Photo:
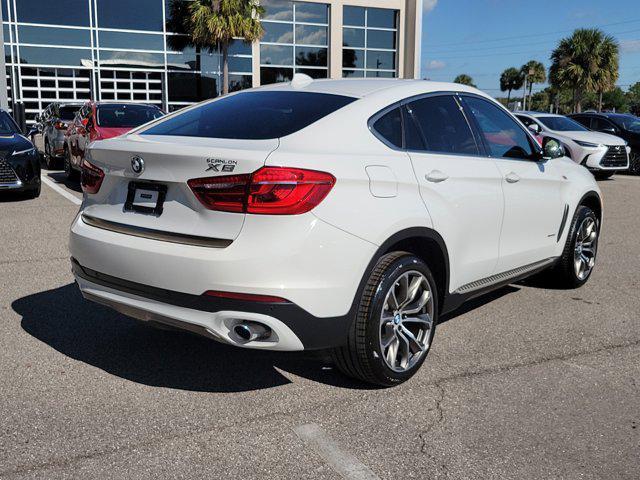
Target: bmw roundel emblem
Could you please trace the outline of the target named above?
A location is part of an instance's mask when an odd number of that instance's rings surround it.
[[[145,166],[144,161],[141,157],[137,156],[133,156],[131,159],[131,166],[132,170],[136,175],[140,175],[144,170]]]

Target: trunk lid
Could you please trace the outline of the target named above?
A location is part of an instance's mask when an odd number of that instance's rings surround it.
[[[96,142],[89,148],[88,161],[103,170],[105,175],[98,194],[85,195],[84,214],[105,221],[133,227],[183,235],[232,240],[238,236],[244,221],[244,214],[208,210],[200,203],[187,184],[189,179],[251,173],[263,166],[267,158],[278,146],[278,140],[241,140],[131,134],[114,139]],[[167,190],[161,213],[144,213],[132,211],[126,200],[134,198],[136,208],[145,201],[129,192],[134,181],[140,193],[148,185],[151,191],[156,186]],[[134,173],[132,163],[134,156],[142,160],[145,169],[139,174]],[[148,207],[156,203],[155,197],[148,199]]]

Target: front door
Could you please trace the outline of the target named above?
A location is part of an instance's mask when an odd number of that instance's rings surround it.
[[[407,147],[420,187],[420,193],[436,230],[441,234],[447,246],[450,263],[450,292],[456,291],[460,287],[493,275],[498,259],[500,231],[503,211],[502,177],[493,160],[481,154],[482,146],[478,145],[457,98],[450,94],[434,94],[407,101],[405,108],[405,130]]]
[[[487,152],[494,160],[500,172],[502,190],[504,194],[504,215],[500,240],[499,262],[495,273],[500,273],[546,260],[553,256],[556,250],[559,229],[565,214],[565,206],[562,202],[561,192],[562,184],[565,180],[553,160],[539,161],[538,148],[531,137],[519,123],[501,108],[487,100],[476,96],[463,96],[468,115],[472,117],[483,141]]]

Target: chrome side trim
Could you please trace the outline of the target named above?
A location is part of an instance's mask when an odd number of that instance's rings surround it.
[[[91,226],[118,233],[160,241],[188,245],[215,248],[225,248],[231,244],[232,240],[212,238],[162,231],[147,228],[128,225],[96,218],[87,214],[83,213],[81,217],[83,222]]]
[[[555,258],[548,258],[528,265],[497,274],[491,276],[459,287],[454,293],[462,294],[463,293],[467,293],[487,287],[495,284],[504,282],[518,277],[527,273],[532,272],[554,262]]]

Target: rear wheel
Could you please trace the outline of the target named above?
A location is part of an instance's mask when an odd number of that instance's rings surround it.
[[[380,258],[369,278],[361,296],[359,308],[349,333],[346,346],[333,350],[333,357],[338,368],[346,374],[360,380],[384,386],[391,386],[404,382],[413,376],[425,360],[434,335],[438,309],[438,299],[435,281],[427,265],[419,258],[407,252],[393,252]]]
[[[70,180],[77,180],[78,176],[77,170],[73,169],[70,157],[70,151],[66,145],[64,148],[64,170],[66,177]]]
[[[594,268],[596,259],[599,234],[599,221],[593,210],[585,206],[579,206],[574,216],[561,258],[550,276],[555,282],[556,286],[563,288],[578,288],[587,282]]]

